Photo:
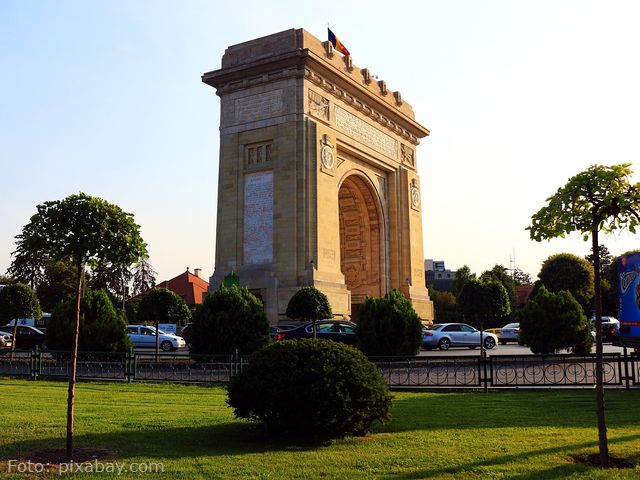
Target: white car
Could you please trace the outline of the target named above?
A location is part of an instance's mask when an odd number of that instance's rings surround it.
[[[499,336],[498,336],[500,344],[505,345],[509,342],[514,342],[519,343],[519,323],[509,323],[500,329]]]
[[[451,347],[462,347],[475,348],[480,346],[480,342],[481,332],[470,325],[458,323],[446,323],[444,324],[435,324],[427,326],[423,331],[423,348],[428,349],[438,348],[441,350],[447,350]],[[484,348],[491,349],[496,346],[498,339],[496,335],[485,331],[482,333],[482,337]]]
[[[153,326],[137,325],[127,325],[127,333],[134,347],[139,348],[155,348],[156,342],[156,331]],[[162,351],[167,352],[185,347],[186,345],[184,338],[173,334],[163,332],[162,330],[158,330],[159,338],[159,346]]]

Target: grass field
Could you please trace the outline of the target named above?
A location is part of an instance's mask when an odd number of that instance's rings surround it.
[[[111,454],[103,462],[119,462],[126,466],[141,463],[161,463],[165,473],[124,473],[117,478],[157,478],[204,479],[227,478],[286,479],[453,479],[504,478],[525,479],[596,478],[601,479],[640,478],[640,391],[606,391],[610,452],[637,465],[629,469],[601,470],[577,461],[573,457],[597,452],[593,391],[564,391],[465,393],[396,392],[392,420],[376,428],[374,433],[364,438],[348,438],[327,446],[305,447],[271,444],[258,440],[244,422],[236,421],[225,403],[225,390],[219,387],[189,386],[168,384],[80,383],[77,388],[76,441],[77,446],[104,449]],[[61,382],[27,381],[0,379],[0,478],[40,478],[44,475],[19,475],[8,472],[10,459],[26,460],[35,452],[64,446],[66,401],[66,384]],[[71,478],[108,478],[117,476],[104,473],[77,473]],[[59,471],[47,474],[57,479]]]

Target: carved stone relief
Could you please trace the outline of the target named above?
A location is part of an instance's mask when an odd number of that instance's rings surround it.
[[[329,100],[317,93],[312,90],[308,90],[308,101],[309,113],[317,118],[324,120],[329,121]]]

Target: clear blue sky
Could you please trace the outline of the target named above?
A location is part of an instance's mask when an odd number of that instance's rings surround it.
[[[200,267],[208,278],[214,266],[218,147],[219,101],[213,89],[201,83],[200,74],[218,68],[226,46],[290,28],[304,28],[324,41],[327,22],[351,52],[356,66],[369,68],[414,107],[417,119],[433,132],[417,149],[423,191],[424,245],[426,258],[443,259],[453,270],[467,263],[477,274],[499,262],[507,267],[514,250],[517,266],[536,277],[541,262],[550,254],[565,251],[586,255],[590,246],[577,235],[540,244],[530,241],[525,230],[533,213],[572,175],[592,165],[631,162],[637,171],[640,152],[640,1],[490,1],[340,2],[336,4],[277,1],[214,2],[210,1],[44,1],[0,0],[0,273],[8,268],[15,237],[40,203],[80,191],[103,198],[136,215],[160,281],[173,277],[188,268]],[[624,234],[603,240],[613,254],[640,247],[637,235]]]

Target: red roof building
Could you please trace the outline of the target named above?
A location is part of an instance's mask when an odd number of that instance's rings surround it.
[[[174,292],[181,297],[189,307],[194,307],[202,303],[204,295],[208,292],[209,283],[204,280],[200,277],[201,273],[201,269],[194,269],[194,274],[190,273],[188,268],[185,272],[169,280],[158,283],[154,288],[166,288]]]

